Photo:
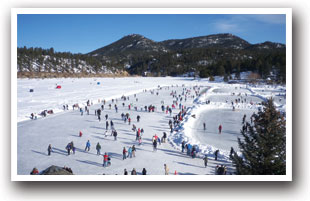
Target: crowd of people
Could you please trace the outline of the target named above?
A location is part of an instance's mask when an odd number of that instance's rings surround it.
[[[123,124],[128,125],[135,134],[135,140],[133,141],[133,145],[122,148],[122,159],[124,160],[136,157],[136,152],[137,150],[134,143],[139,142],[136,144],[142,146],[142,138],[143,140],[145,129],[136,126],[142,121],[142,113],[132,117],[132,110],[139,113],[138,108],[141,108],[140,112],[146,112],[150,113],[157,112],[157,106],[152,104],[139,106],[139,100],[136,94],[134,94],[134,99],[130,103],[130,97],[123,95],[119,100],[116,98],[111,100],[111,104],[107,100],[102,100],[99,108],[94,109],[94,114],[100,123],[102,119],[100,115],[104,115],[105,123],[105,129],[104,136],[108,138],[107,133],[110,130],[115,141],[117,141],[118,131],[113,121],[118,121],[117,124],[123,122]],[[187,109],[185,102],[189,99],[193,99],[199,96],[200,92],[200,88],[198,87],[187,88],[183,87],[182,92],[178,94],[176,90],[171,87],[170,95],[172,99],[171,105],[162,100],[160,106],[161,112],[169,117],[168,124],[170,133],[176,132],[187,114]],[[198,157],[199,147],[196,145],[192,145],[183,141],[182,144],[182,152],[186,152],[187,155],[194,159]],[[152,141],[153,151],[156,152],[161,144],[167,142],[167,133],[163,131],[161,137],[155,133],[151,139]],[[102,166],[107,167],[111,166],[111,156],[107,152],[101,155],[102,146],[99,142],[92,142],[92,143],[96,144],[96,155],[103,156],[103,161]],[[112,110],[112,105],[114,105],[115,114],[119,112],[118,102],[122,102],[122,110],[120,116],[120,121],[110,118],[108,113],[105,110],[105,106],[108,105],[108,110]],[[76,106],[79,110],[82,117],[85,113],[89,116],[93,103],[89,100],[88,100],[84,109],[77,104],[73,105],[73,110]],[[67,151],[67,155],[75,154],[75,147],[72,140],[65,148]],[[91,151],[91,141],[87,139],[85,146],[84,152],[89,152]],[[207,168],[208,162],[208,155],[200,156],[203,160],[203,166]],[[160,90],[150,90],[149,92],[153,95],[159,96]],[[167,164],[164,164],[164,171],[165,175],[169,174],[169,169]],[[53,151],[51,144],[48,144],[48,156],[50,156]],[[79,131],[80,140],[84,139],[82,131]],[[135,168],[134,167],[130,175],[137,175]],[[217,160],[219,149],[214,154],[215,161]],[[146,176],[146,170],[144,167],[141,174]],[[68,110],[68,105],[63,105],[63,110]],[[222,133],[222,125],[219,125],[219,133]],[[129,174],[125,168],[124,175]],[[203,126],[206,131],[206,126],[204,122]],[[166,89],[170,90],[167,86]],[[148,92],[146,89],[144,92]]]

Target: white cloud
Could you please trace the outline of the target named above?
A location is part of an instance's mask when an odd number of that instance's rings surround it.
[[[223,32],[236,32],[238,30],[238,26],[239,25],[230,23],[222,22],[218,22],[220,23],[216,23],[215,26],[218,31]]]

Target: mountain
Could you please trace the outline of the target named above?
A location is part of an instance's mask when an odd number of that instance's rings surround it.
[[[162,45],[171,50],[177,50],[191,48],[206,48],[215,47],[220,48],[243,49],[251,45],[250,44],[250,43],[238,37],[231,34],[214,34],[216,35],[211,35],[198,37],[188,38],[186,39],[168,40],[160,42]]]
[[[104,76],[108,74],[112,76],[117,74],[122,75],[130,74],[135,75],[168,76],[177,76],[185,74],[198,75],[201,77],[218,76],[228,76],[233,73],[239,74],[244,71],[250,71],[257,72],[263,79],[271,76],[285,83],[286,67],[286,45],[267,41],[263,43],[252,44],[237,36],[227,33],[181,39],[174,39],[157,42],[138,34],[134,34],[128,35],[108,45],[85,54],[76,54],[55,52],[51,49],[47,50],[42,50],[42,48],[18,48],[18,71],[19,75],[27,76],[32,73],[35,76],[41,73],[48,73],[52,75],[61,76],[65,73],[69,76]]]
[[[181,39],[174,39],[156,42],[143,36],[138,34],[134,34],[128,35],[111,44],[95,50],[87,54],[98,57],[103,56],[109,56],[111,57],[119,55],[128,56],[139,53],[142,54],[149,53],[165,53],[175,51],[188,49],[203,48],[209,49],[212,48],[216,48],[237,50],[250,49],[248,50],[276,49],[285,48],[284,44],[270,42],[268,41],[263,43],[255,44],[251,44],[245,40],[237,36],[227,33],[221,34],[216,34],[205,36],[196,37]]]
[[[269,41],[267,41],[263,43],[254,44],[250,46],[249,46],[245,49],[254,50],[270,50],[281,49],[285,49],[286,46],[284,44],[271,42]]]
[[[111,44],[88,53],[88,55],[97,56],[112,56],[120,54],[129,54],[133,52],[150,53],[163,51],[163,52],[167,51],[165,47],[161,44],[147,38],[141,35],[137,34],[133,34],[126,36],[115,42]]]
[[[138,34],[134,34],[126,36],[111,44],[93,51],[87,54],[111,65],[125,70],[134,75],[144,75],[149,74],[153,76],[158,76],[165,75],[176,76],[189,73],[199,75],[203,77],[207,77],[211,75],[228,75],[232,73],[239,73],[242,71],[254,71],[260,74],[262,78],[267,77],[271,74],[278,74],[281,80],[285,79],[285,44],[267,42],[256,44],[252,44],[237,36],[227,33],[219,34],[181,39],[174,39],[157,42]]]

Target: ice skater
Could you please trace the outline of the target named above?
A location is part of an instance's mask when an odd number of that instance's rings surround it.
[[[90,151],[90,145],[91,147],[89,139],[86,144],[85,151],[87,150]]]

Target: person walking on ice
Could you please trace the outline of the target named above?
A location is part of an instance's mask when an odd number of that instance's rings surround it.
[[[128,149],[128,153],[127,158],[132,158],[132,147],[129,147]]]
[[[109,126],[109,124],[107,120],[106,122],[106,130],[108,130]]]
[[[50,145],[49,143],[48,150],[48,156],[50,156],[52,151],[51,143]]]
[[[138,115],[137,116],[137,122],[139,122],[141,117]]]
[[[204,121],[203,126],[204,132],[206,129],[206,123]]]
[[[101,147],[101,145],[99,143],[99,141],[96,146],[97,154],[98,155],[102,154],[100,153]]]
[[[126,155],[127,151],[125,147],[123,149],[123,160],[127,159],[126,158]]]
[[[205,167],[206,168],[207,167],[208,159],[207,155],[205,155],[205,157],[203,159]]]
[[[104,167],[107,167],[108,163],[108,159],[109,157],[106,151],[105,154],[103,156],[104,163],[103,164]]]
[[[86,144],[85,151],[87,150],[90,151],[90,145],[91,147],[89,139]]]
[[[165,175],[169,175],[169,169],[167,165],[165,163],[164,165]]]
[[[215,158],[216,161],[218,157],[219,150],[217,150],[214,152]]]
[[[136,149],[134,144],[132,147],[132,156],[135,157],[135,155]]]
[[[222,130],[222,125],[220,123],[218,130],[219,130],[219,134],[221,134]]]

